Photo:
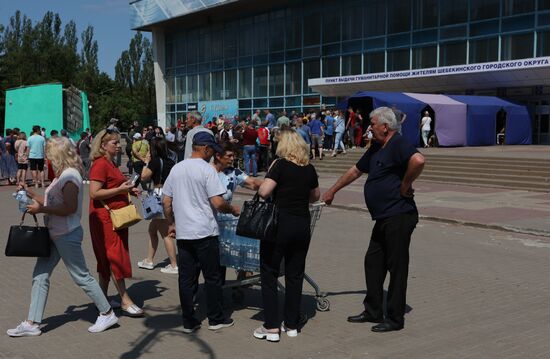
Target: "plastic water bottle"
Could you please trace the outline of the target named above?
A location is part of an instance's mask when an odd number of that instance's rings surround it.
[[[18,202],[19,209],[21,213],[24,213],[27,209],[27,205],[31,204],[32,200],[28,197],[26,192],[25,190],[21,190],[17,192],[12,194],[13,196]]]

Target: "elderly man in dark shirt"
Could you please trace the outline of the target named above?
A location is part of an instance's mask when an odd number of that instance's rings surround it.
[[[364,188],[365,201],[375,223],[364,262],[367,292],[364,302],[365,309],[361,314],[348,317],[349,322],[358,323],[369,322],[380,323],[372,327],[373,332],[385,332],[403,329],[404,325],[409,258],[409,246],[412,233],[418,221],[418,213],[413,197],[414,191],[411,184],[422,172],[424,165],[424,157],[403,137],[398,132],[399,124],[391,108],[382,107],[370,112],[370,126],[375,142],[355,165],[348,170],[323,196],[323,200],[328,204],[332,203],[335,193],[358,178],[364,173],[369,173]],[[383,311],[383,285],[387,272],[391,273],[387,299],[387,310],[385,318]]]

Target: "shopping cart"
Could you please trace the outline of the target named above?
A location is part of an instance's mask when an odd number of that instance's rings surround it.
[[[224,217],[218,221],[219,225],[220,265],[234,269],[238,272],[237,280],[226,283],[223,288],[233,288],[232,296],[233,300],[238,303],[243,301],[244,295],[242,288],[260,284],[260,274],[253,274],[248,276],[246,272],[259,273],[260,269],[260,255],[259,251],[260,241],[258,240],[236,235],[236,228],[239,217]],[[305,272],[304,278],[309,285],[313,288],[315,292],[316,306],[319,311],[328,311],[330,307],[330,302],[326,297],[326,293],[321,291],[316,282]],[[320,216],[325,203],[319,202],[310,205],[311,223],[311,236],[313,236],[315,225]],[[279,288],[284,292],[284,286],[278,281]],[[282,265],[280,275],[284,275],[284,269]]]

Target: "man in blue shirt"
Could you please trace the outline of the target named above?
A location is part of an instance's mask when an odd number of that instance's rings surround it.
[[[314,111],[311,115],[311,119],[308,125],[311,130],[311,144],[312,158],[315,159],[316,157],[316,150],[318,150],[319,155],[319,159],[322,160],[323,150],[323,146],[322,139],[324,131],[324,126],[322,122],[318,119],[316,114]]]
[[[33,133],[27,141],[27,145],[29,149],[29,157],[30,169],[32,174],[33,182],[36,188],[38,188],[39,184],[44,188],[44,181],[45,177],[44,175],[45,153],[45,145],[46,143],[44,137],[40,133],[41,128],[36,124],[33,128]]]
[[[271,114],[269,109],[266,109],[265,111],[266,117],[267,118],[265,118],[268,123],[268,129],[270,129],[270,130],[274,127],[276,127],[277,123],[275,116],[272,113]]]
[[[364,262],[367,290],[367,294],[363,302],[365,309],[361,314],[348,317],[348,321],[354,323],[374,322],[380,324],[373,326],[371,330],[375,332],[385,332],[403,329],[404,325],[409,258],[409,248],[411,236],[418,221],[418,213],[413,197],[414,191],[411,184],[422,172],[424,165],[424,157],[403,137],[398,133],[399,125],[391,108],[381,107],[370,113],[370,127],[375,141],[355,166],[351,167],[323,196],[323,200],[328,204],[332,203],[335,193],[351,183],[365,173],[369,173],[364,188],[365,201],[375,223]],[[388,289],[386,317],[383,313],[383,284],[388,271],[391,275]]]
[[[325,114],[324,125],[325,123],[324,139],[324,143],[323,147],[326,149],[332,150],[333,148],[333,144],[334,126],[335,120],[331,112],[327,110]]]

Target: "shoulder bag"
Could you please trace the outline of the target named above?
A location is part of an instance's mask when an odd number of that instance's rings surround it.
[[[148,191],[147,195],[143,198],[142,203],[142,211],[144,219],[149,220],[164,213],[160,194],[153,189],[153,190]],[[161,166],[160,167],[160,177],[162,181],[163,169],[163,160],[159,157]]]
[[[26,257],[50,257],[50,238],[48,228],[46,227],[39,226],[37,218],[33,213],[35,224],[34,226],[27,226],[23,225],[26,213],[24,211],[20,225],[11,225],[5,252],[5,256]]]
[[[122,229],[127,228],[139,222],[143,219],[139,213],[136,207],[133,203],[131,199],[129,192],[128,194],[129,204],[123,208],[117,209],[110,209],[102,200],[101,202],[108,212],[109,212],[113,227],[114,231]]]
[[[236,232],[237,235],[256,239],[264,241],[274,241],[276,236],[277,228],[278,210],[276,204],[271,201],[261,201],[257,192],[252,200],[244,202],[237,225]]]

